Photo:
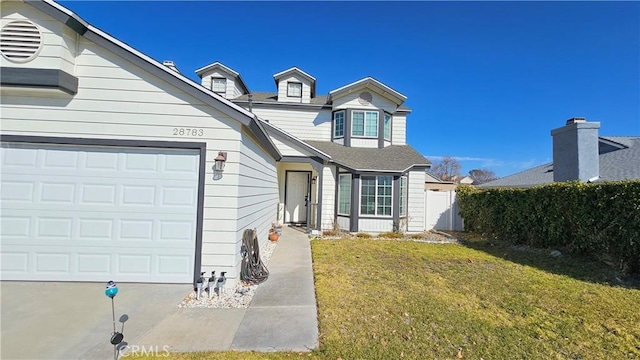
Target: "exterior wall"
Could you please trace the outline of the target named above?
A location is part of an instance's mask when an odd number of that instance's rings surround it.
[[[60,69],[70,74],[75,75],[75,63],[77,42],[78,37],[76,33],[60,22],[37,10],[29,6],[25,6],[21,1],[2,1],[1,14],[0,28],[12,20],[24,19],[28,19],[38,26],[41,33],[43,46],[35,59],[25,63],[18,63],[7,60],[0,55],[0,64],[4,66],[20,68]]]
[[[350,231],[350,221],[351,221],[350,217],[344,216],[337,216],[337,223],[340,230],[345,231]]]
[[[293,146],[289,145],[291,143],[286,143],[282,141],[275,136],[273,136],[270,132],[270,137],[275,146],[277,147],[281,154],[281,155],[286,156],[306,156],[306,154],[297,149],[296,150]]]
[[[424,212],[425,200],[425,173],[423,169],[420,170],[410,171],[408,177],[408,212],[407,210],[408,218],[408,223],[407,232],[421,232],[425,230]]]
[[[278,109],[274,106],[266,107],[262,107],[254,103],[252,112],[281,129],[294,136],[304,140],[331,141],[331,113],[329,109],[293,109],[280,105]]]
[[[354,147],[374,148],[378,148],[378,139],[371,139],[355,138],[351,138],[351,146]]]
[[[335,166],[324,166],[323,170],[322,193],[322,201],[321,230],[330,230],[334,228],[335,214],[335,206],[336,184],[337,178]]]
[[[268,241],[268,232],[272,223],[277,221],[276,211],[279,199],[278,184],[278,173],[276,163],[264,149],[257,145],[257,140],[250,134],[243,129],[239,160],[239,173],[238,194],[236,245],[231,254],[236,257],[229,274],[233,274],[239,267],[242,260],[240,253],[244,229],[256,229],[260,246]],[[239,278],[239,273],[238,275],[233,278]]]
[[[4,89],[0,109],[2,113],[2,134],[17,135],[141,140],[205,142],[207,146],[203,222],[202,265],[204,271],[228,270],[230,286],[237,281],[238,273],[235,267],[239,261],[239,244],[244,228],[256,226],[263,237],[266,225],[275,219],[267,214],[275,209],[277,199],[274,162],[242,132],[242,124],[179,90],[112,53],[83,38],[79,45],[76,75],[80,78],[78,93],[72,97],[49,97],[41,92],[33,92],[24,97],[25,90]],[[214,180],[212,170],[218,151],[229,152],[222,179]],[[188,128],[198,130],[195,136],[179,135],[179,130]],[[247,185],[249,179],[259,181],[254,188]],[[247,191],[255,191],[256,198],[248,199]]]
[[[395,113],[397,114],[393,114],[392,121],[392,130],[391,139],[393,145],[406,145],[406,116],[403,112],[403,114]]]
[[[241,95],[242,95],[242,91],[238,85],[235,81],[235,78],[226,72],[217,70],[214,71],[203,76],[201,83],[204,87],[211,90],[213,78],[226,78],[226,91],[224,94],[220,93],[223,96],[228,99],[232,99]]]
[[[363,88],[364,89],[357,90],[352,93],[347,94],[338,98],[333,98],[333,110],[345,109],[349,108],[356,109],[381,109],[391,114],[396,113],[397,106],[394,102],[385,98],[369,89]],[[359,94],[366,91],[372,94],[372,100],[368,105],[364,105],[359,102]]]
[[[278,80],[278,102],[285,102],[310,103],[311,95],[311,82],[302,76],[290,75],[291,76],[286,76]],[[302,97],[287,97],[287,82],[297,82],[302,83]]]
[[[392,231],[393,227],[393,219],[383,218],[385,219],[359,219],[359,231],[362,232],[379,233]]]

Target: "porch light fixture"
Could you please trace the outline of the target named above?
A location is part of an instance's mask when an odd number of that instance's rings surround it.
[[[227,157],[227,152],[224,152],[220,151],[215,159],[214,158],[215,162],[213,169],[214,175],[214,179],[219,179],[222,177],[222,173],[224,170],[225,164]]]
[[[316,184],[317,178],[317,176],[313,176],[311,180],[312,185],[313,184]]]

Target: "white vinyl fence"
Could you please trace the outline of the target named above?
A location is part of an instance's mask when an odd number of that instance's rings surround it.
[[[425,190],[425,230],[429,230],[433,229],[438,230],[449,230],[462,231],[464,228],[462,219],[459,214],[458,203],[457,203],[455,190],[445,191],[441,191]]]

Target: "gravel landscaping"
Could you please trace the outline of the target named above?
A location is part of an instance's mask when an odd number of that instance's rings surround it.
[[[196,295],[195,291],[191,291],[178,305],[179,308],[247,308],[252,300],[258,285],[247,285],[240,281],[232,288],[224,288],[220,293],[214,292],[213,297],[209,300],[209,294],[205,291],[202,292],[200,299],[196,299]],[[267,266],[278,242],[267,241],[260,249],[260,257],[263,263]]]

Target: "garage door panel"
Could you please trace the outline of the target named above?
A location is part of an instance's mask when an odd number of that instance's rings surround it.
[[[143,282],[191,282],[194,264],[199,162],[199,151],[172,149],[141,149],[76,146],[3,144],[2,152],[2,189],[2,224],[2,279],[27,280],[97,281],[109,280]]]

